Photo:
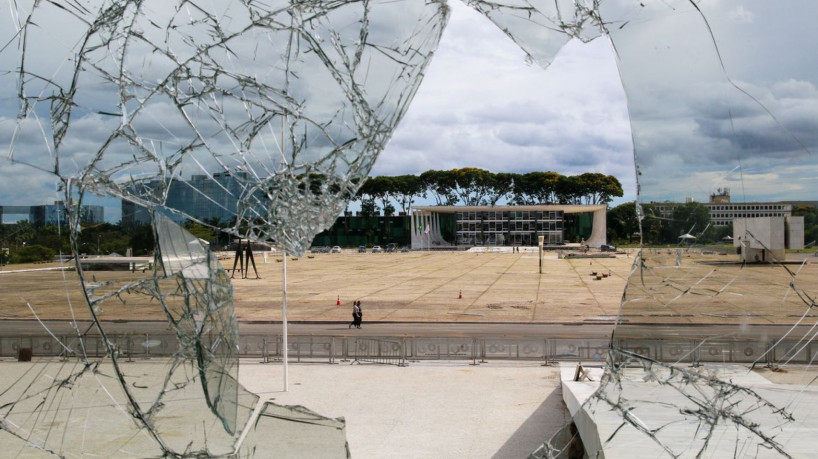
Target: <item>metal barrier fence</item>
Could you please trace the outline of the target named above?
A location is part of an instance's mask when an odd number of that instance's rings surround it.
[[[354,338],[354,345],[351,350],[350,355],[355,357],[353,363],[370,362],[370,363],[391,364],[399,366],[406,366],[406,347],[405,339],[398,340],[394,339],[372,338]]]
[[[424,360],[469,360],[474,364],[494,360],[520,360],[541,361],[545,364],[555,361],[605,362],[610,344],[608,339],[527,338],[480,337],[476,338],[442,337],[433,338],[419,337],[396,338],[392,337],[342,337],[311,335],[306,336],[290,335],[288,339],[288,354],[291,362],[366,362],[405,365],[409,362]],[[682,340],[645,339],[641,340],[616,340],[617,347],[660,361],[695,365],[706,362],[717,363],[810,363],[818,353],[818,342],[784,341],[776,345],[774,341]],[[0,336],[0,357],[19,357],[22,350],[33,357],[59,357],[68,358],[84,354],[90,357],[102,357],[109,351],[98,335],[54,337],[46,335]],[[181,351],[175,334],[108,334],[118,355],[130,359],[140,359],[171,356]],[[241,335],[238,344],[238,356],[244,358],[258,358],[265,362],[280,361],[283,355],[281,335]]]

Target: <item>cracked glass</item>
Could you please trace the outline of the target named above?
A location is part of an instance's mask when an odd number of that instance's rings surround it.
[[[292,255],[302,255],[316,233],[330,226],[360,186],[413,98],[449,15],[445,3],[418,1],[191,2],[83,0],[67,2],[12,1],[0,21],[0,126],[5,164],[55,186],[65,206],[74,269],[64,271],[65,315],[73,319],[65,326],[42,326],[62,356],[26,365],[16,382],[2,391],[2,443],[20,454],[86,455],[151,457],[214,456],[267,456],[273,449],[285,456],[312,442],[312,451],[321,457],[348,457],[343,420],[328,419],[304,409],[265,404],[238,384],[238,333],[230,281],[208,246],[179,225],[189,219],[240,238],[271,244]],[[141,223],[151,224],[155,245],[153,261],[134,260],[128,273],[109,271],[81,258],[82,206],[93,195],[124,199]],[[108,333],[109,320],[135,315],[145,308],[162,311],[171,332],[170,340]],[[168,358],[147,367],[132,362],[133,354],[159,349]],[[38,319],[39,304],[27,303],[31,318]]]
[[[446,3],[430,1],[179,2],[67,1],[14,1],[0,20],[0,128],[4,160],[13,170],[30,170],[44,183],[56,184],[65,201],[76,271],[65,273],[66,307],[73,318],[66,330],[47,330],[63,358],[16,367],[18,382],[3,390],[3,444],[12,451],[81,456],[85,452],[137,456],[259,454],[251,442],[271,441],[259,431],[283,422],[343,433],[343,424],[304,411],[262,407],[237,384],[236,328],[229,281],[207,248],[173,221],[196,218],[189,204],[213,209],[203,224],[300,255],[316,233],[330,226],[363,181],[410,103],[446,24]],[[818,54],[813,52],[815,3],[801,0],[781,5],[763,1],[520,0],[466,2],[492,21],[529,54],[528,60],[546,68],[569,40],[608,40],[614,49],[628,103],[637,175],[641,248],[627,284],[600,387],[574,415],[574,425],[536,454],[568,455],[581,435],[587,455],[626,453],[634,445],[668,456],[804,456],[813,451],[798,429],[811,428],[811,367],[817,323],[813,312],[816,271],[808,256],[785,252],[809,244],[805,220],[780,207],[782,201],[812,201],[816,177],[814,154],[818,145]],[[79,260],[80,206],[90,194],[122,198],[145,210],[157,243],[151,267],[122,276],[86,273]],[[161,308],[175,337],[173,357],[160,365],[134,369],[126,359],[135,347],[152,348],[150,340],[118,342],[108,336],[99,319],[141,308]],[[348,455],[343,436],[326,436],[334,455]],[[88,435],[108,428],[114,436]],[[800,384],[770,386],[785,379]],[[39,305],[27,304],[34,319]]]
[[[526,51],[532,60],[547,68],[562,45],[572,38],[587,41],[601,36],[612,44],[628,103],[637,175],[639,232],[642,243],[623,297],[605,371],[596,391],[574,415],[574,425],[534,454],[538,457],[568,457],[576,453],[575,439],[580,436],[589,457],[632,454],[634,449],[658,457],[717,457],[809,456],[814,448],[800,433],[816,427],[808,407],[815,403],[811,388],[815,330],[816,267],[811,253],[786,251],[805,248],[805,217],[797,215],[798,204],[813,205],[816,176],[815,153],[818,149],[818,56],[806,50],[817,40],[810,24],[818,12],[814,3],[803,1],[783,6],[766,2],[676,1],[557,1],[551,2],[471,2]]]

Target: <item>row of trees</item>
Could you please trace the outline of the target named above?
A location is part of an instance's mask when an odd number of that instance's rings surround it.
[[[409,209],[417,199],[432,197],[437,205],[495,205],[501,202],[518,205],[551,204],[605,204],[623,195],[622,186],[616,177],[599,173],[586,173],[574,176],[564,176],[556,172],[496,173],[476,168],[464,168],[447,171],[429,170],[418,175],[380,176],[371,178],[362,185],[356,197],[361,203],[362,212],[366,215],[378,211],[377,200],[387,216],[396,211],[395,203],[401,211],[408,213]]]
[[[56,254],[70,255],[69,229],[51,225],[36,228],[30,221],[20,221],[13,224],[0,225],[0,263],[21,263],[53,259]],[[79,237],[78,243],[80,252],[90,254],[108,254],[116,252],[124,255],[128,248],[132,248],[135,255],[144,255],[152,253],[154,244],[151,226],[143,226],[127,229],[117,224],[103,223],[102,224],[84,225]],[[3,249],[10,249],[7,255]]]
[[[644,231],[644,242],[648,244],[677,244],[681,241],[678,237],[689,232],[696,237],[696,242],[709,244],[723,242],[723,238],[728,235],[732,235],[732,226],[723,226],[717,227],[710,224],[710,216],[709,209],[702,204],[693,202],[684,204],[675,205],[670,216],[663,216],[655,209],[656,205],[648,204],[641,205],[644,216],[642,223],[642,231]],[[608,239],[622,243],[631,243],[639,241],[639,223],[637,217],[635,202],[628,202],[615,207],[609,210],[607,215],[608,233]]]
[[[732,234],[732,226],[718,227],[711,225],[708,208],[700,203],[688,203],[675,206],[670,217],[662,217],[651,204],[642,204],[644,216],[643,222],[644,240],[645,244],[678,244],[680,235],[690,232],[697,238],[695,242],[707,244],[723,242],[724,237]],[[68,230],[54,226],[36,227],[26,220],[13,224],[0,226],[0,263],[20,263],[53,259],[56,253],[70,254]],[[124,228],[119,225],[105,223],[84,227],[79,240],[80,251],[89,254],[109,254],[113,252],[124,254],[128,248],[132,248],[135,255],[146,255],[152,252],[154,244],[151,226],[141,226],[133,228]],[[610,209],[607,215],[608,240],[618,244],[639,242],[639,230],[635,202],[628,202]],[[231,237],[211,227],[190,221],[183,225],[196,236],[223,247],[229,244]],[[818,239],[818,209],[806,206],[794,208],[793,215],[805,217],[805,242],[809,243]],[[4,252],[5,247],[9,249],[9,253]]]
[[[645,236],[644,241],[648,244],[679,244],[679,236],[689,232],[696,237],[696,242],[707,244],[724,242],[725,236],[732,236],[733,229],[732,225],[724,226],[714,226],[710,224],[710,216],[708,207],[698,203],[688,203],[675,206],[670,217],[663,217],[654,209],[655,205],[647,204],[642,204],[644,216],[643,229]],[[629,202],[615,207],[609,210],[607,215],[609,240],[617,239],[623,242],[637,242],[639,230],[634,202]],[[818,240],[818,208],[810,206],[796,206],[793,210],[793,216],[804,216],[804,241],[806,245]]]

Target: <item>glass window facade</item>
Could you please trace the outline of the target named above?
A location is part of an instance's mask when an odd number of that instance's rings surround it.
[[[544,236],[544,243],[547,245],[563,243],[564,217],[563,211],[465,211],[456,213],[456,245],[465,245],[508,246],[515,245],[538,245],[538,236]]]

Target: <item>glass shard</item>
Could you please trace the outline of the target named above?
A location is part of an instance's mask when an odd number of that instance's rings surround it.
[[[236,327],[229,281],[206,246],[173,222],[189,219],[300,255],[318,231],[329,227],[359,187],[411,101],[444,28],[449,8],[443,2],[414,0],[362,2],[231,2],[221,3],[91,0],[66,3],[16,1],[0,19],[0,122],[5,173],[55,182],[65,204],[76,273],[65,273],[66,308],[72,319],[68,335],[47,330],[67,358],[51,362],[20,363],[16,383],[2,391],[2,445],[21,454],[148,456],[231,455],[258,399],[237,385]],[[818,137],[818,55],[814,52],[816,3],[798,0],[783,6],[760,0],[741,2],[578,0],[496,2],[473,0],[466,3],[487,16],[544,68],[571,38],[587,41],[604,36],[613,45],[628,101],[637,171],[641,248],[626,289],[603,380],[574,422],[588,453],[625,451],[636,440],[653,446],[658,454],[720,456],[809,455],[797,439],[798,428],[811,427],[808,391],[765,387],[775,377],[758,368],[780,371],[797,364],[811,371],[815,332],[816,271],[808,256],[791,252],[818,237],[814,201]],[[80,261],[80,206],[91,193],[125,199],[149,215],[157,245],[152,266],[126,274],[94,273]],[[125,360],[130,344],[110,340],[100,319],[160,307],[178,340],[179,351],[166,363],[144,367]],[[270,449],[267,428],[288,419],[325,438],[324,448],[344,457],[343,424],[298,409],[266,406],[239,451],[247,457]],[[576,436],[569,428],[560,441],[572,450]],[[542,455],[555,457],[567,450],[552,444]],[[590,419],[596,424],[594,441],[587,437]],[[37,320],[37,303],[25,306]]]
[[[72,318],[67,330],[44,330],[64,352],[63,359],[17,367],[24,372],[2,395],[4,444],[30,455],[35,451],[64,456],[225,456],[238,452],[237,442],[259,399],[238,385],[238,334],[229,279],[208,247],[178,224],[189,219],[243,238],[271,243],[295,255],[302,254],[316,233],[330,226],[360,186],[410,103],[447,21],[448,9],[444,3],[417,0],[361,2],[230,2],[218,3],[90,0],[65,4],[17,1],[0,20],[0,127],[4,165],[19,174],[55,183],[65,204],[74,270],[64,276],[66,315]],[[152,228],[156,245],[153,262],[133,262],[129,273],[82,259],[80,206],[91,194],[120,198]],[[144,309],[161,308],[179,348],[165,363],[145,366],[130,360],[137,350],[168,344],[146,338],[115,339],[106,333],[103,319],[135,318]],[[288,450],[269,434],[274,406],[268,404],[241,450],[243,457]],[[343,428],[339,421],[327,421],[338,433],[325,449],[347,457]],[[320,424],[319,416],[292,409],[300,415],[284,423],[289,432],[301,432],[306,416]],[[27,305],[29,317],[39,320],[37,303]],[[304,441],[324,433],[303,433]]]
[[[818,57],[804,48],[817,40],[810,22],[818,12],[814,3],[804,1],[782,7],[759,1],[736,3],[680,1],[468,2],[499,26],[540,65],[546,68],[563,44],[574,37],[585,41],[604,34],[613,46],[628,102],[636,162],[642,247],[626,288],[603,382],[575,420],[581,435],[589,424],[615,427],[585,439],[586,454],[627,454],[635,444],[651,443],[657,456],[761,456],[771,452],[785,456],[809,455],[793,437],[799,426],[812,425],[799,409],[769,391],[754,387],[768,381],[751,377],[761,365],[781,370],[792,364],[809,365],[816,325],[814,316],[816,271],[808,256],[785,250],[803,248],[814,236],[815,153],[818,149]],[[539,457],[565,457],[572,441],[564,436],[536,452]],[[745,378],[737,378],[729,364],[745,364]]]

